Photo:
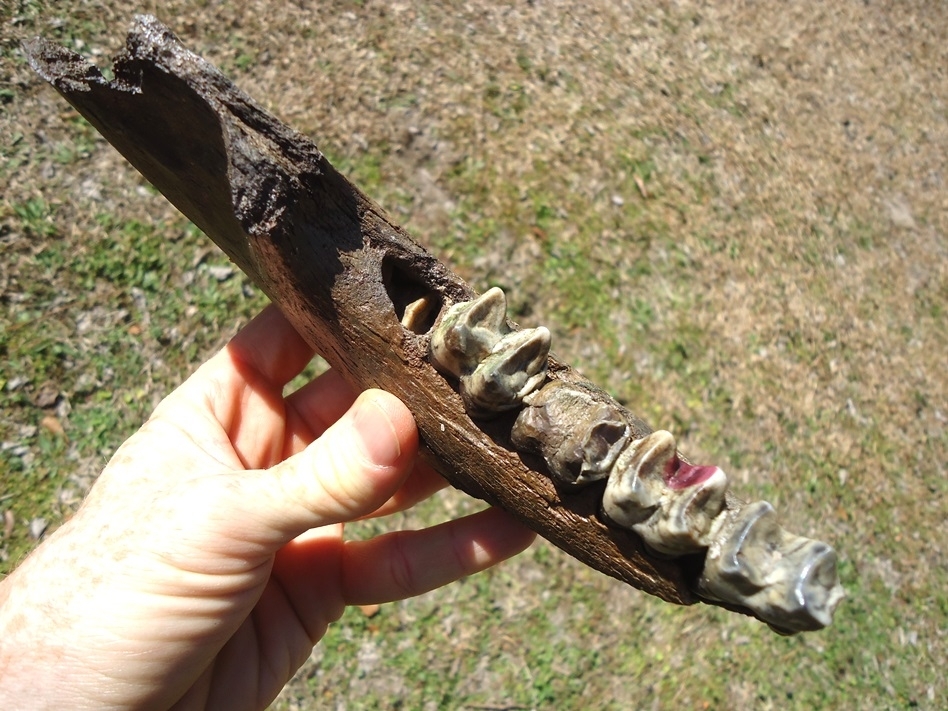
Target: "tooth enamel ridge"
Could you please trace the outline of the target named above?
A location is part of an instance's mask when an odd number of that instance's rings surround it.
[[[729,602],[741,600],[779,631],[797,631],[821,629],[831,623],[833,611],[844,595],[837,578],[835,551],[827,544],[790,533],[778,525],[774,508],[768,502],[753,502],[731,513],[721,533],[709,548],[697,589],[708,598]]]
[[[444,375],[454,380],[469,416],[484,420],[519,408],[509,436],[516,450],[541,456],[553,481],[566,492],[602,482],[601,515],[606,524],[633,531],[654,554],[669,557],[703,554],[705,560],[695,590],[701,598],[745,610],[784,634],[826,627],[844,594],[838,578],[836,552],[827,544],[787,532],[778,524],[774,508],[767,502],[742,503],[728,494],[728,476],[718,467],[693,465],[680,457],[674,436],[666,431],[652,431],[601,391],[547,377],[550,332],[545,328],[513,330],[507,322],[504,292],[495,286],[476,299],[447,307],[431,332],[430,361]]]
[[[474,301],[455,304],[448,309],[432,333],[431,344],[431,360],[439,371],[459,380],[459,390],[468,412],[474,417],[487,417],[519,407],[523,398],[545,381],[551,334],[545,327],[512,331],[506,323],[506,297],[501,289],[494,287]]]
[[[511,332],[500,338],[483,360],[469,373],[461,373],[460,378],[460,393],[472,415],[482,417],[519,407],[524,397],[538,388],[546,378],[546,368],[550,345],[550,332],[544,327]]]
[[[692,467],[680,461],[674,437],[668,431],[656,431],[634,442],[617,462],[604,493],[602,507],[604,516],[615,524],[636,531],[648,547],[661,554],[672,556],[688,555],[708,548],[721,523],[728,483],[724,471],[715,467],[702,467],[702,476],[688,486],[672,487],[668,482],[683,466]]]

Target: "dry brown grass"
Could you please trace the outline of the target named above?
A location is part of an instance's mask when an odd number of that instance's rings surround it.
[[[948,302],[948,13],[942,3],[616,2],[493,4],[164,2],[156,14],[274,113],[311,136],[424,243],[480,288],[497,282],[510,291],[521,323],[549,325],[558,355],[579,365],[652,423],[675,431],[694,459],[722,463],[743,496],[773,500],[788,528],[825,538],[837,546],[850,595],[831,630],[787,641],[757,624],[707,609],[672,609],[607,580],[543,546],[491,575],[383,610],[377,618],[347,617],[277,704],[278,708],[453,707],[941,708],[948,694],[939,666],[948,652],[948,553],[945,540],[948,396],[946,314]],[[8,234],[18,230],[11,207],[39,194],[57,205],[60,232],[75,244],[106,233],[91,218],[97,211],[174,223],[175,217],[106,146],[91,139],[86,155],[64,164],[30,159],[43,143],[75,140],[64,103],[6,54],[2,78],[16,95],[2,107],[0,130],[30,147],[22,164],[0,172]],[[64,11],[40,9],[19,25],[3,14],[4,34],[65,32],[81,39],[88,54],[111,54],[128,21],[122,3],[76,1]],[[446,496],[402,526],[471,507],[461,496]]]

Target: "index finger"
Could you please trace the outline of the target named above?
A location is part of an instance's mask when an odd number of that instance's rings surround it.
[[[448,482],[430,466],[418,458],[412,471],[399,489],[387,502],[364,518],[377,518],[406,510],[448,486]]]
[[[315,354],[314,350],[306,343],[276,306],[270,304],[233,337],[223,351],[240,370],[249,369],[271,386],[281,388],[304,369]]]

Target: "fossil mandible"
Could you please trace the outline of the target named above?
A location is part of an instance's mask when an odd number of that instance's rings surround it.
[[[448,306],[431,333],[430,358],[440,372],[455,379],[468,414],[482,420],[522,406],[510,429],[510,441],[520,452],[540,454],[554,483],[567,492],[606,480],[600,502],[601,517],[609,524],[635,532],[649,551],[667,557],[705,554],[696,592],[706,599],[748,611],[783,633],[817,629],[830,624],[833,612],[844,595],[838,579],[835,551],[827,544],[788,533],[777,524],[773,508],[766,502],[746,504],[729,495],[726,472],[715,466],[696,466],[680,458],[674,436],[666,431],[652,431],[604,393],[581,383],[550,379],[546,370],[551,336],[545,327],[512,331],[506,319],[506,298],[501,290],[494,287],[475,300]]]

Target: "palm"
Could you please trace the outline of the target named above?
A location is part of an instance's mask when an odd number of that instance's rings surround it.
[[[418,442],[411,415],[395,397],[376,391],[358,398],[332,370],[284,399],[284,385],[302,370],[313,354],[278,312],[271,307],[158,407],[150,421],[118,450],[77,515],[32,556],[0,587],[0,636],[20,634],[16,620],[34,607],[51,611],[48,628],[23,643],[30,651],[16,661],[24,671],[42,668],[44,654],[80,661],[71,668],[57,666],[56,705],[78,707],[68,680],[74,678],[96,708],[263,708],[278,692],[347,604],[379,603],[415,595],[491,565],[529,545],[533,535],[493,509],[422,531],[393,533],[358,543],[343,541],[343,521],[402,510],[445,485],[429,468],[413,465]],[[97,684],[80,681],[91,673]]]

